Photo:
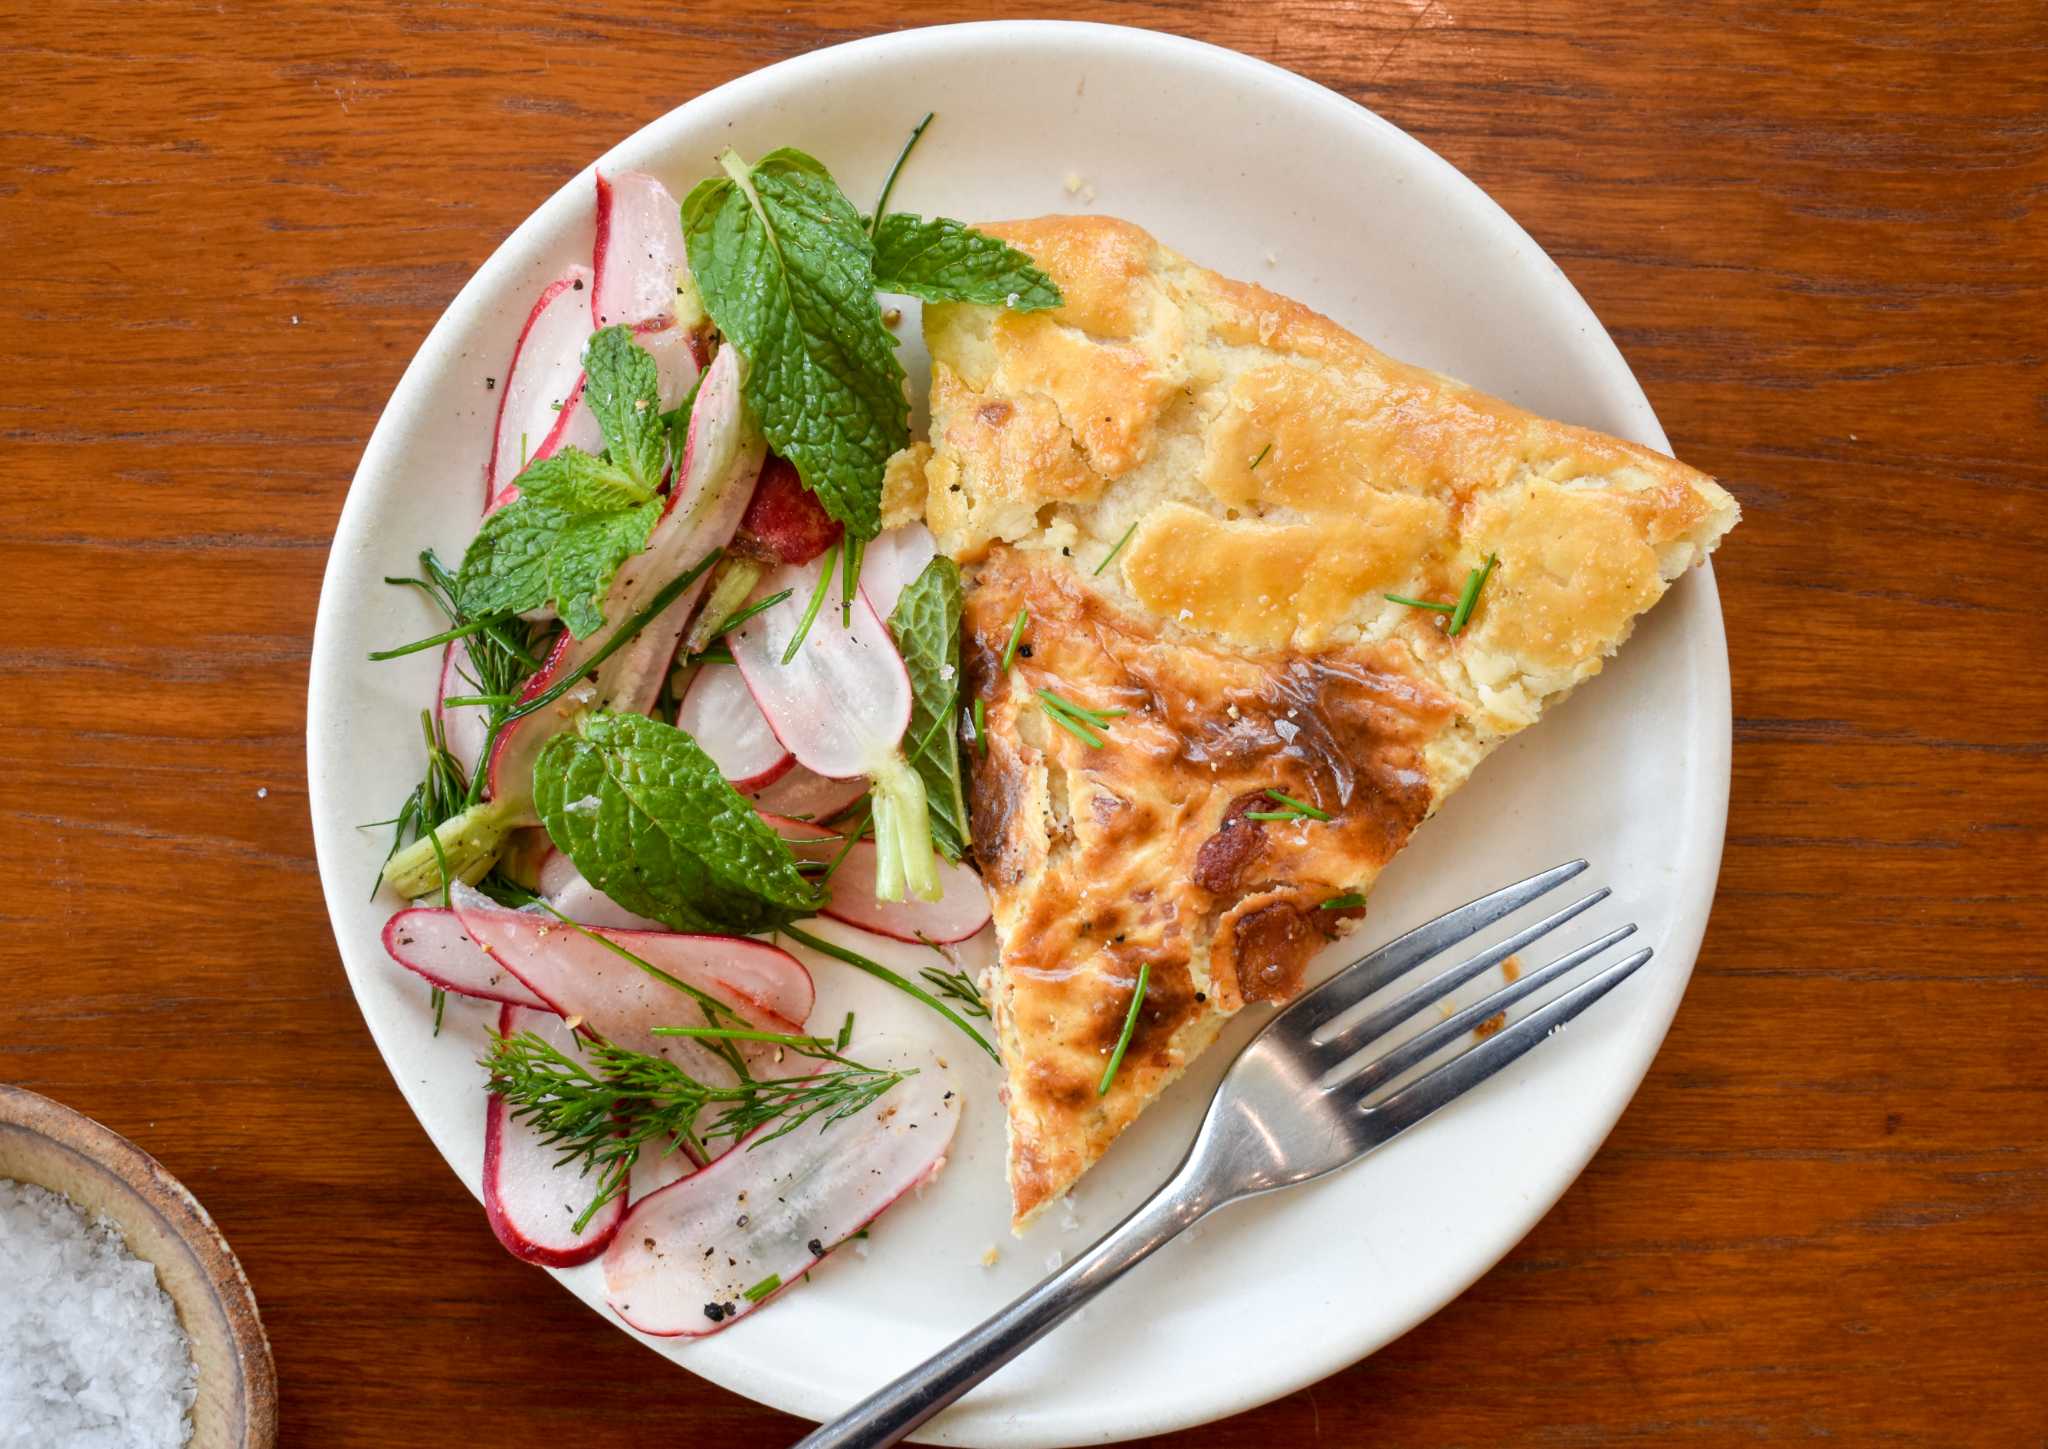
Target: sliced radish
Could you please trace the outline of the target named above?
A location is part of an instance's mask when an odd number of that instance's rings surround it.
[[[884,937],[912,943],[953,944],[976,936],[992,917],[987,893],[979,875],[963,864],[938,864],[943,893],[938,901],[881,902],[875,898],[876,846],[872,840],[860,840],[848,846],[844,835],[815,824],[763,812],[763,817],[803,860],[830,862],[845,854],[827,884],[828,898],[820,914]]]
[[[522,329],[500,387],[498,415],[486,480],[485,511],[500,505],[501,495],[527,461],[546,456],[563,441],[559,436],[574,419],[582,381],[581,354],[590,334],[588,300],[594,276],[589,267],[573,266],[543,289]]]
[[[453,910],[439,907],[416,907],[396,913],[385,925],[381,941],[392,959],[442,989],[468,997],[546,1010],[548,1004],[470,938]]]
[[[936,902],[913,898],[901,902],[879,901],[876,896],[877,851],[873,841],[863,840],[854,844],[829,883],[829,896],[822,913],[831,918],[899,941],[950,944],[969,939],[980,932],[992,918],[988,896],[980,876],[963,864],[938,863],[942,894]]]
[[[581,874],[569,856],[550,846],[539,867],[537,890],[558,912],[586,926],[660,932],[669,929],[662,923],[629,911],[593,885]]]
[[[630,1170],[627,1197],[628,1206],[699,1170],[699,1166],[681,1144],[650,1141],[643,1145]]]
[[[514,1120],[504,1098],[491,1093],[487,1107],[482,1182],[485,1211],[498,1240],[517,1258],[548,1267],[570,1267],[590,1260],[605,1250],[628,1208],[623,1194],[600,1206],[579,1233],[574,1224],[597,1181],[575,1164],[560,1164],[560,1151],[529,1123]],[[499,1035],[509,1037],[530,1032],[587,1066],[581,1038],[559,1017],[547,1011],[508,1005],[500,1012]]]
[[[865,596],[858,591],[849,612],[843,613],[836,592],[814,618],[794,658],[785,664],[782,659],[799,631],[821,578],[819,563],[773,568],[755,588],[757,600],[787,591],[789,596],[745,621],[726,636],[737,664],[775,735],[803,766],[832,779],[871,774],[879,762],[894,752],[910,719],[912,702],[910,679],[885,625]]]
[[[768,1141],[751,1138],[697,1173],[640,1201],[630,1210],[603,1258],[607,1301],[631,1326],[651,1335],[700,1337],[718,1331],[794,1284],[831,1250],[941,1168],[958,1122],[961,1097],[944,1064],[922,1046],[889,1052],[856,1046],[850,1054],[873,1065],[898,1065],[917,1070],[860,1114],[820,1131],[809,1125]]]
[[[758,600],[788,590],[788,595],[725,635],[735,660],[775,735],[803,766],[831,779],[865,775],[870,783],[871,817],[879,850],[874,889],[882,900],[901,900],[907,892],[935,902],[942,894],[930,838],[928,805],[922,780],[907,762],[899,746],[912,711],[910,677],[887,628],[862,590],[847,604],[835,598],[805,624],[824,572],[816,562],[773,569],[755,588]]]
[[[770,455],[741,524],[741,538],[749,553],[767,562],[802,564],[812,561],[841,538],[844,527],[831,517],[813,494],[802,485],[796,467],[786,459]]]
[[[878,614],[885,620],[892,615],[903,590],[921,574],[936,554],[935,540],[923,523],[912,523],[880,534],[867,544],[861,560],[859,584]]]
[[[866,791],[866,781],[861,779],[841,780],[828,779],[797,765],[765,788],[747,792],[760,812],[797,819],[830,820],[849,807]]]
[[[815,999],[810,975],[787,951],[749,938],[593,928],[577,929],[533,912],[507,910],[459,883],[451,891],[456,911],[469,935],[552,1009],[615,1045],[676,1061],[702,1080],[726,1080],[724,1069],[707,1049],[688,1039],[652,1036],[652,1027],[701,1025],[701,1009],[689,996],[607,946],[615,946],[691,988],[714,996],[761,1030],[799,1033]]]
[[[707,665],[696,671],[679,707],[675,724],[691,736],[739,791],[766,788],[794,767],[795,759],[776,738],[738,670],[726,665]]]
[[[621,566],[605,602],[607,628],[582,641],[564,631],[543,668],[528,683],[523,698],[533,698],[586,667],[589,659],[665,585],[731,539],[765,455],[765,445],[747,420],[739,388],[739,362],[736,350],[726,347],[708,368],[692,414],[680,481],[671,490],[669,508],[653,531],[647,549]],[[533,823],[531,770],[541,747],[583,710],[593,706],[643,714],[656,698],[678,642],[705,581],[702,576],[630,642],[603,664],[593,685],[570,691],[549,707],[520,718],[500,732],[490,763],[491,803],[514,824]]]
[[[447,706],[446,699],[478,693],[466,639],[455,639],[445,647],[435,714],[447,749],[468,776],[474,772],[488,736],[488,721],[482,709],[476,706]]]
[[[642,172],[622,172],[609,177],[596,174],[596,234],[593,259],[595,274],[591,315],[596,329],[620,323],[634,327],[667,323],[674,318],[678,279],[687,264],[679,203],[661,182]]]

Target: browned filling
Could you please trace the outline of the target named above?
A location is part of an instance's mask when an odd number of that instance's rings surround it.
[[[967,700],[982,699],[991,738],[967,751],[976,855],[997,902],[1011,1050],[1023,1053],[1019,1083],[1039,1104],[1092,1111],[1100,1066],[1122,1029],[1140,964],[1151,964],[1149,990],[1121,1071],[1126,1077],[1172,1069],[1176,1033],[1203,1014],[1292,996],[1313,953],[1353,911],[1321,909],[1327,899],[1366,886],[1429,810],[1432,796],[1419,751],[1452,717],[1454,703],[1408,673],[1400,645],[1241,654],[1178,638],[1108,602],[1060,560],[997,546],[969,583],[963,657]],[[1096,729],[1103,747],[1091,748],[1052,720],[1036,691],[1044,688],[1086,709],[1127,711]],[[1284,810],[1269,788],[1314,806],[1331,818],[1253,819]],[[1010,669],[1000,663],[1018,609],[1030,619]]]

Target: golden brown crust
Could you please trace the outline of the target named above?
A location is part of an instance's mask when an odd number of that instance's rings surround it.
[[[974,826],[995,905],[1002,960],[995,1005],[1009,1072],[1013,1190],[1020,1221],[1065,1187],[1245,1001],[1286,999],[1318,944],[1350,913],[1318,910],[1328,897],[1362,889],[1487,751],[1600,668],[1642,613],[1735,522],[1734,502],[1706,476],[1645,448],[1532,415],[1431,372],[1392,360],[1301,304],[1196,267],[1131,224],[1100,217],[1050,217],[985,227],[1031,254],[1063,288],[1063,307],[1031,316],[964,304],[924,310],[935,373],[924,513],[944,549],[969,566],[968,685],[984,699],[991,739],[973,778]],[[1050,723],[1031,691],[1042,685],[1093,708],[1127,708],[1095,750]],[[1441,614],[1388,602],[1386,593],[1447,602],[1489,554],[1500,559],[1465,630],[1449,638]],[[1153,982],[1134,1043],[1108,1097],[1093,1094],[1144,960]],[[1245,820],[1267,786],[1331,808],[1330,824]],[[1033,654],[1005,675],[993,663],[1019,606],[1030,609]]]
[[[989,745],[969,755],[976,856],[995,903],[1003,956],[996,1012],[1010,1080],[1015,1204],[1023,1216],[1063,1189],[1246,1000],[1282,1000],[1295,989],[1308,958],[1346,918],[1320,904],[1369,883],[1433,805],[1420,748],[1452,717],[1456,703],[1413,677],[1401,645],[1347,646],[1312,653],[1240,651],[1163,638],[1157,625],[1106,600],[1051,559],[999,545],[978,569],[963,628],[966,690],[984,705]],[[1040,689],[1092,710],[1119,710],[1094,748],[1050,719]],[[1150,982],[1138,1029],[1107,1097],[1096,1090],[1128,1010],[1140,964],[1150,963]],[[1266,789],[1278,789],[1329,814],[1329,821],[1249,819],[1277,808]],[[1007,672],[999,659],[1019,609],[1029,613],[1023,646]]]

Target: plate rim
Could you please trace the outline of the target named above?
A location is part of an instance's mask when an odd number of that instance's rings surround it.
[[[388,396],[349,484],[322,579],[307,684],[309,804],[323,901],[359,1014],[406,1105],[452,1171],[453,1157],[418,1102],[410,1075],[392,1057],[363,1009],[336,893],[338,867],[325,847],[316,797],[327,722],[340,716],[328,706],[339,627],[334,621],[354,539],[370,535],[365,477],[383,472],[397,444],[396,404],[460,356],[453,343],[473,327],[498,289],[539,251],[565,211],[587,199],[591,175],[650,132],[742,101],[750,90],[924,46],[1026,35],[1069,37],[1077,47],[1076,64],[1116,60],[1118,49],[1161,51],[1293,89],[1317,109],[1319,125],[1359,127],[1409,154],[1500,231],[1548,267],[1558,302],[1572,315],[1602,382],[1633,421],[1632,436],[1669,454],[1669,443],[1645,393],[1608,331],[1558,264],[1501,205],[1446,158],[1363,104],[1271,61],[1179,34],[1092,21],[986,20],[889,31],[814,50],[745,72],[654,117],[605,149],[534,208],[473,272],[433,324]],[[1191,1390],[1165,1414],[1107,1405],[1090,1414],[963,1425],[944,1415],[920,1431],[919,1442],[1025,1445],[1112,1441],[1196,1426],[1270,1403],[1358,1362],[1439,1312],[1488,1272],[1547,1215],[1581,1175],[1632,1100],[1670,1029],[1696,963],[1717,883],[1725,838],[1732,755],[1732,704],[1724,619],[1710,560],[1673,585],[1705,594],[1693,605],[1707,633],[1693,644],[1690,666],[1702,699],[1693,742],[1701,754],[1688,782],[1703,793],[1688,854],[1700,864],[1675,890],[1655,1016],[1630,1037],[1623,1067],[1604,1080],[1601,1100],[1586,1104],[1586,1137],[1557,1161],[1570,1167],[1499,1219],[1466,1259],[1472,1270],[1448,1275],[1432,1303],[1390,1330],[1330,1335],[1321,1354],[1304,1354],[1274,1368],[1252,1392]],[[681,1362],[678,1366],[763,1404],[813,1418],[836,1411],[832,1403],[761,1398],[744,1375]]]

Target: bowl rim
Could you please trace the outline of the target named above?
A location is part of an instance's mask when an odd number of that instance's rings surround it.
[[[236,1406],[241,1445],[249,1449],[266,1449],[277,1441],[277,1397],[274,1359],[252,1287],[233,1249],[199,1200],[158,1161],[127,1138],[82,1113],[26,1088],[0,1083],[0,1149],[11,1134],[30,1138],[81,1164],[114,1186],[116,1197],[149,1214],[167,1236],[182,1246],[209,1291],[237,1378],[229,1398]],[[172,1298],[188,1336],[198,1338],[194,1309],[159,1269],[159,1283]],[[129,1252],[157,1267],[155,1260],[140,1250],[122,1213],[106,1212],[120,1229]],[[0,1150],[0,1177],[62,1191],[31,1176],[23,1178]]]

